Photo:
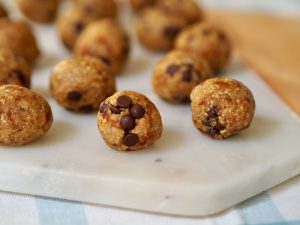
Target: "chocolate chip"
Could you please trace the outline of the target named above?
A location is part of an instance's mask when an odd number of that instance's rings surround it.
[[[76,23],[75,21],[74,27],[76,32],[79,33],[84,29],[84,25],[81,21],[77,21]]]
[[[109,58],[102,56],[97,56],[102,62],[108,65],[111,65],[111,60]]]
[[[94,109],[92,105],[87,105],[80,107],[80,109],[79,110],[86,113],[92,112]]]
[[[225,126],[219,123],[217,123],[214,128],[219,131],[226,129],[225,128]]]
[[[76,91],[72,91],[67,94],[67,99],[74,102],[77,102],[81,99],[82,95],[78,92]]]
[[[225,41],[226,39],[227,38],[225,33],[223,32],[219,32],[218,35],[219,40],[221,41]]]
[[[130,130],[134,129],[136,125],[135,121],[133,117],[129,115],[126,115],[122,116],[122,117],[120,121],[120,126],[125,130]]]
[[[214,105],[210,107],[207,113],[208,115],[208,119],[215,118],[219,117],[218,116],[219,111],[219,107]]]
[[[132,102],[132,101],[130,97],[126,95],[121,95],[123,96],[118,97],[117,102],[118,106],[124,108],[126,108],[130,106]]]
[[[208,135],[212,137],[216,135],[216,134],[220,134],[220,131],[214,128],[210,128],[208,131]]]
[[[163,31],[163,35],[168,38],[173,38],[179,33],[180,29],[181,28],[170,26],[168,26],[164,28]]]
[[[139,119],[143,117],[145,113],[145,109],[140,105],[138,104],[134,104],[130,109],[130,113],[134,118]]]
[[[124,137],[123,142],[127,147],[131,147],[135,145],[139,142],[139,137],[135,134],[130,133],[128,134]]]
[[[187,81],[188,82],[192,80],[192,75],[194,67],[192,64],[186,64],[185,67],[184,71],[182,73],[182,79],[183,81]]]
[[[179,66],[175,64],[171,64],[167,67],[166,71],[168,74],[172,76],[178,71],[179,67]]]
[[[121,113],[121,109],[110,104],[109,107],[109,108],[113,114],[120,114]]]
[[[106,102],[102,102],[99,109],[100,113],[104,113],[107,109],[107,105]]]

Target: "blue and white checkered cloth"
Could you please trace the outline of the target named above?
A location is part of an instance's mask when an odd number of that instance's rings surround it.
[[[0,225],[300,225],[300,176],[291,180],[240,204],[219,214],[212,217],[204,218],[184,218],[150,214],[127,210],[118,209],[61,200],[57,200],[33,196],[27,196],[8,193],[0,192]],[[202,0],[206,6],[231,7],[244,9],[267,10],[276,13],[288,13],[300,16],[300,0],[217,0]]]

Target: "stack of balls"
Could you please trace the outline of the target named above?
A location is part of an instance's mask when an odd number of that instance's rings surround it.
[[[163,128],[161,116],[155,105],[145,95],[132,91],[116,91],[115,77],[121,73],[127,61],[130,51],[129,35],[118,21],[118,4],[113,0],[75,0],[67,10],[57,13],[60,0],[18,0],[17,3],[22,13],[34,22],[41,23],[49,23],[55,20],[58,34],[65,47],[75,54],[72,58],[64,60],[54,67],[50,79],[50,92],[59,104],[71,112],[84,113],[98,112],[97,122],[99,131],[107,145],[114,149],[124,151],[132,151],[149,147],[160,138]],[[214,139],[225,139],[250,126],[255,110],[255,102],[251,91],[242,83],[233,79],[218,77],[224,70],[230,59],[231,45],[225,31],[205,21],[204,13],[195,0],[128,0],[135,17],[134,25],[137,37],[142,46],[151,51],[166,52],[165,56],[159,61],[153,70],[152,81],[153,90],[162,100],[175,104],[185,104],[191,102],[192,120],[198,130]],[[30,85],[31,70],[40,52],[30,26],[23,21],[14,21],[7,18],[8,14],[4,8],[0,7],[0,114],[0,145],[24,145],[37,139],[47,132],[53,120],[50,106],[44,98],[28,89]]]

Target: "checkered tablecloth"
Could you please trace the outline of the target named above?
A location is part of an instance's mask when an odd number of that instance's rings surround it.
[[[134,211],[119,209],[68,201],[45,198],[34,196],[29,196],[0,192],[0,225],[300,225],[300,176],[297,177],[274,188],[221,213],[212,217],[204,218],[189,218],[175,217],[143,213]],[[203,0],[202,2],[209,7],[225,7],[238,8],[246,10],[251,10],[270,11],[274,13],[292,14],[298,16],[300,15],[300,0]]]

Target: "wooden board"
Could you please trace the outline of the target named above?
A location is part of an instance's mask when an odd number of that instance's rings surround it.
[[[243,12],[227,11],[210,11],[207,16],[210,21],[226,29],[229,33],[243,61],[257,71],[270,86],[299,116],[300,114],[300,20],[279,17],[263,14],[252,14]]]

